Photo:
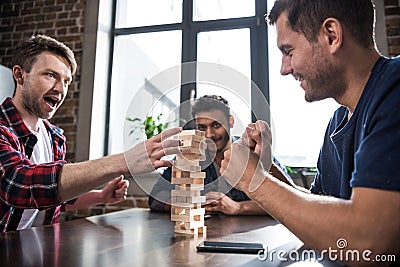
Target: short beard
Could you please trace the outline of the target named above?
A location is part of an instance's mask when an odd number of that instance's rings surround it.
[[[28,81],[28,86],[22,91],[21,98],[23,107],[30,113],[35,116],[42,119],[49,119],[53,116],[51,115],[45,114],[40,108],[40,106],[38,102],[39,101],[33,93],[32,89]]]
[[[337,98],[342,96],[345,92],[345,88],[343,76],[343,72],[341,71],[324,56],[319,47],[314,46],[314,69],[316,74],[312,77],[307,77],[308,90],[305,90],[305,100],[308,102],[312,102],[322,100],[328,98]]]

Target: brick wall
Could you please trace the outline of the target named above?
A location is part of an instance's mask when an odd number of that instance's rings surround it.
[[[400,55],[400,0],[384,0],[385,8],[386,24],[387,30],[388,48],[389,56],[395,56]],[[381,1],[383,0],[378,0]]]
[[[0,0],[0,64],[10,67],[9,63],[13,52],[13,47],[22,39],[31,36],[33,33],[38,34],[45,34],[55,38],[63,42],[73,50],[77,59],[78,67],[75,77],[64,103],[51,121],[65,130],[65,134],[67,138],[67,161],[75,161],[75,148],[80,81],[80,66],[82,55],[82,48],[84,28],[85,0]]]

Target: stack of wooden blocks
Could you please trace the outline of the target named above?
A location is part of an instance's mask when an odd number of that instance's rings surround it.
[[[205,155],[206,143],[204,142],[205,136],[204,132],[196,130],[185,130],[173,138],[183,140],[182,150],[182,154],[177,156],[176,161],[172,169],[171,183],[175,185],[175,189],[171,191],[171,220],[176,222],[175,227],[175,233],[198,235],[199,233],[206,234],[206,227],[204,223],[205,208],[201,208],[201,203],[206,202],[206,197],[201,195],[201,191],[204,187],[205,172],[201,172],[201,167],[198,162],[205,160]]]

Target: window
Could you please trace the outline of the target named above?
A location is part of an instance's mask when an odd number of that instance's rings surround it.
[[[244,126],[251,122],[252,99],[251,82],[257,62],[266,62],[254,52],[250,54],[252,43],[259,41],[254,37],[259,30],[264,31],[264,41],[266,45],[266,24],[259,23],[266,10],[265,2],[258,1],[208,0],[154,0],[148,1],[126,0],[117,0],[115,6],[115,27],[113,31],[111,79],[108,95],[107,125],[105,131],[106,144],[104,148],[104,154],[112,154],[124,151],[124,142],[126,138],[122,138],[122,130],[126,124],[126,117],[135,118],[143,118],[149,114],[156,116],[162,112],[164,121],[190,120],[189,110],[183,110],[183,103],[190,102],[191,97],[207,94],[220,94],[227,98],[237,122],[232,134],[241,135]],[[200,76],[199,69],[195,62],[203,62],[219,64],[234,69],[249,81],[236,92],[213,84],[196,82],[196,76]],[[172,79],[177,81],[177,86],[165,89],[164,83],[155,83],[153,79],[171,70],[179,76]],[[194,67],[186,68],[190,71],[180,69],[181,64],[194,62]],[[181,85],[181,75],[194,82]],[[264,81],[265,86],[259,86],[268,91],[267,85]],[[163,80],[170,80],[168,76]]]
[[[104,130],[104,143],[91,142],[91,147],[102,148],[105,155],[124,151],[122,131],[126,122],[125,117],[143,117],[148,114],[169,114],[165,120],[188,117],[188,112],[179,107],[182,103],[190,101],[191,97],[207,94],[219,94],[227,98],[236,121],[232,134],[240,136],[245,126],[256,118],[270,120],[274,136],[274,153],[284,164],[293,165],[315,166],[326,125],[337,104],[330,100],[310,104],[305,102],[303,92],[293,78],[280,76],[279,72],[281,61],[280,51],[276,48],[275,29],[268,31],[264,16],[274,0],[153,0],[143,1],[135,0],[117,0],[114,7],[114,20],[111,32],[110,80],[107,96],[105,117],[107,122]],[[235,90],[208,83],[180,84],[180,80],[187,80],[186,74],[195,81],[201,75],[196,68],[190,69],[188,74],[181,63],[197,62],[197,69],[202,62],[220,64],[236,71],[249,79],[239,89]],[[170,86],[171,91],[164,88],[170,81],[164,77],[157,83],[153,79],[167,70],[172,70],[180,86]],[[271,102],[271,117],[260,97]],[[135,107],[130,106],[132,98],[136,98]],[[103,136],[100,132],[97,137]]]
[[[121,138],[122,130],[124,126],[127,122],[125,117],[136,118],[144,118],[148,113],[152,113],[155,117],[161,113],[168,114],[172,110],[179,105],[179,93],[175,94],[175,97],[166,97],[164,103],[159,102],[161,96],[166,92],[149,81],[153,76],[170,67],[179,65],[181,60],[181,31],[177,30],[173,31],[164,31],[122,35],[115,38],[111,89],[110,96],[109,124],[108,137],[108,153],[112,154],[124,151],[124,138]],[[133,142],[137,137],[126,137]],[[133,143],[129,142],[125,144],[130,147]]]

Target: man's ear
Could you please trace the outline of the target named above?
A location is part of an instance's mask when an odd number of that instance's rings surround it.
[[[231,114],[229,118],[230,128],[233,128],[234,126],[234,118]]]
[[[333,54],[334,54],[339,50],[343,43],[343,28],[341,22],[334,18],[327,18],[323,23],[321,28],[323,41],[327,46],[332,55]]]
[[[15,65],[12,70],[12,73],[15,80],[17,84],[22,85],[23,85],[24,80],[23,76],[23,72],[24,72],[21,66],[17,65]]]

